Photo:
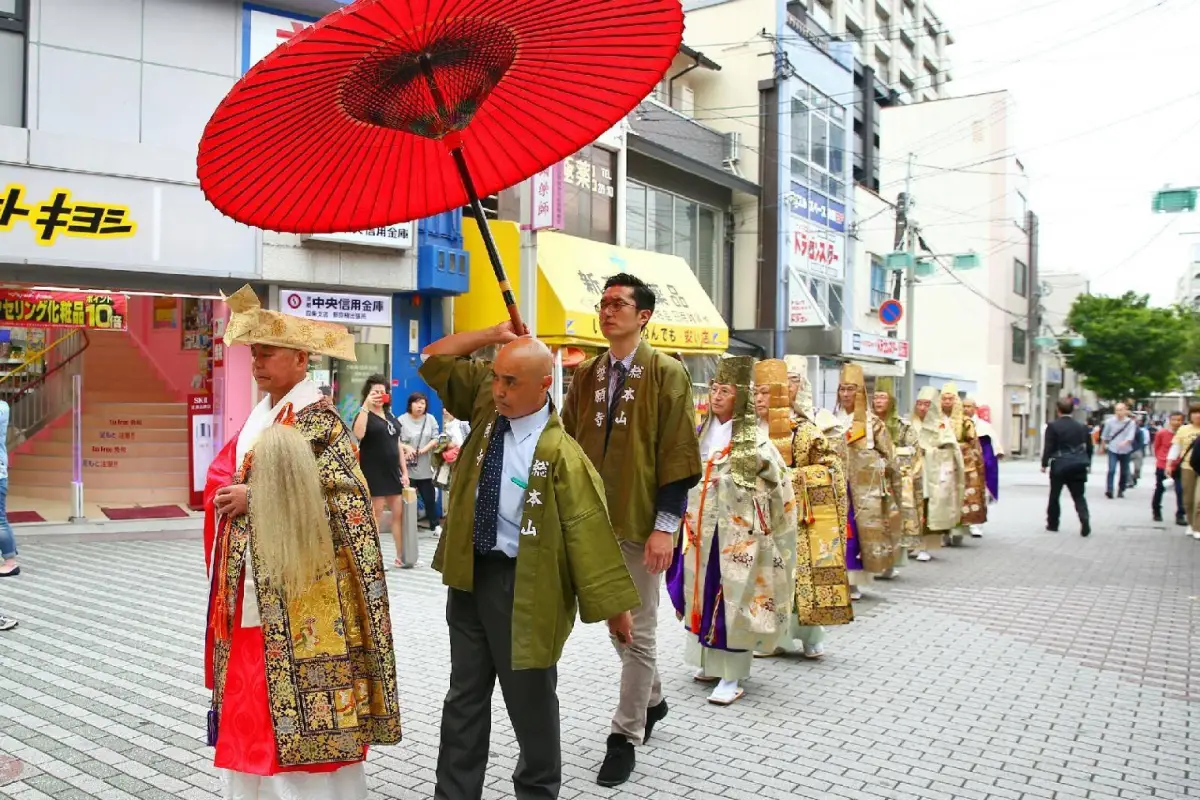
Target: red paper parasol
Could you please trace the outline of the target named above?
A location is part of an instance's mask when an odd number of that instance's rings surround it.
[[[356,231],[429,216],[470,203],[480,221],[485,219],[479,199],[513,185],[572,154],[599,137],[636,106],[661,79],[681,44],[683,23],[680,0],[360,0],[297,35],[251,69],[223,100],[205,129],[198,156],[198,175],[207,198],[223,213],[245,224],[281,232],[308,233]],[[523,328],[499,256],[485,223],[479,226],[514,325]]]

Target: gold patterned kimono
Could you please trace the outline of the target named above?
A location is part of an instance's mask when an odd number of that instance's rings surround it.
[[[816,424],[797,414],[791,446],[792,456],[792,477],[798,508],[797,562],[795,580],[795,606],[798,623],[802,626],[837,625],[853,621],[846,564],[846,538],[848,506],[844,469],[835,449]]]
[[[682,552],[682,612],[684,624],[705,646],[725,650],[751,651],[773,645],[790,627],[794,589],[796,509],[792,486],[778,451],[769,441],[758,441],[755,423],[736,426],[730,445],[709,456],[701,482],[689,492]],[[712,574],[708,567],[714,545],[718,548],[719,588],[709,585]],[[715,593],[717,608],[707,608],[705,601]],[[701,440],[714,420],[710,417],[701,429]]]
[[[962,453],[952,432],[943,426],[937,411],[931,408],[917,430],[922,457],[924,494],[927,501],[921,549],[927,550],[941,548],[943,534],[959,525],[965,493],[965,472]]]
[[[917,430],[910,420],[899,419],[895,458],[900,480],[900,504],[902,524],[900,547],[909,550],[921,550],[923,544],[922,533],[924,526],[924,495],[923,476],[924,464]]]
[[[870,427],[870,435],[857,434],[849,416],[842,421],[847,434],[846,457],[847,477],[853,504],[855,527],[859,542],[864,572],[871,574],[880,574],[893,567],[898,556],[901,525],[900,514],[896,499],[901,496],[899,477],[894,465],[894,450],[884,422],[872,413],[868,413],[866,425]]]
[[[311,444],[325,494],[334,548],[335,570],[287,603],[279,591],[252,580],[254,574],[264,574],[257,552],[249,514],[221,519],[215,538],[209,641],[213,677],[210,737],[223,709],[234,625],[244,575],[246,588],[243,615],[258,613],[264,643],[267,695],[280,767],[361,761],[366,745],[398,743],[401,733],[391,621],[381,552],[369,495],[349,433],[331,402],[324,398],[293,413],[290,403],[280,424],[293,425]],[[248,483],[253,460],[252,449],[234,476],[234,483]]]

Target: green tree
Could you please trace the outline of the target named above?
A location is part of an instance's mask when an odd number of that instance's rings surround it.
[[[1180,373],[1188,368],[1185,360],[1198,327],[1191,317],[1178,309],[1150,307],[1148,295],[1128,292],[1120,297],[1085,295],[1077,297],[1067,317],[1067,325],[1086,339],[1086,344],[1080,347],[1062,346],[1070,367],[1083,375],[1084,385],[1105,399],[1146,398],[1152,394],[1178,388]]]

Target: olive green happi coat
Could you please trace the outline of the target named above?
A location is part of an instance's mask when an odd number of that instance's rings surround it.
[[[603,621],[639,605],[639,595],[630,577],[606,511],[603,485],[585,455],[564,430],[559,417],[553,410],[536,447],[527,487],[516,568],[516,582],[512,618],[512,669],[548,668],[557,664],[578,612],[584,623]],[[420,374],[456,418],[470,420],[472,430],[461,451],[451,482],[447,522],[432,564],[449,588],[473,591],[475,499],[484,454],[498,414],[490,392],[491,365],[463,358],[434,355],[421,367]]]
[[[681,363],[642,342],[637,350],[619,398],[612,410],[612,425],[606,446],[606,429],[611,405],[608,398],[610,358],[608,350],[578,366],[564,405],[563,423],[568,433],[578,442],[602,477],[617,538],[642,544],[655,528],[657,491],[668,484],[691,479],[693,486],[699,479],[700,454],[695,425],[695,412],[690,381]]]

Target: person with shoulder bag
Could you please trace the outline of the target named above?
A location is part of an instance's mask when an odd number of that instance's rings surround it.
[[[1188,410],[1188,423],[1180,427],[1175,433],[1167,459],[1168,473],[1182,488],[1182,494],[1188,533],[1194,532],[1196,527],[1195,511],[1196,477],[1197,473],[1193,468],[1191,462],[1195,449],[1194,445],[1200,434],[1200,403],[1193,403]]]
[[[1050,492],[1047,510],[1047,531],[1058,532],[1061,512],[1060,499],[1062,490],[1065,486],[1071,494],[1081,525],[1081,536],[1090,536],[1090,518],[1085,493],[1085,488],[1093,456],[1093,442],[1087,427],[1071,417],[1074,407],[1069,397],[1057,402],[1058,418],[1046,427],[1041,470],[1050,474]]]

